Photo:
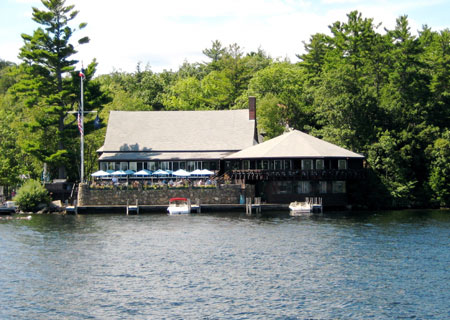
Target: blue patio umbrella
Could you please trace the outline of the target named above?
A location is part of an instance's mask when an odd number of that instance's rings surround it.
[[[128,175],[132,175],[136,172],[134,170],[128,169],[130,170],[126,170],[125,173]]]
[[[141,170],[133,174],[135,176],[149,176],[152,174],[150,173],[146,170]]]
[[[98,170],[100,171],[97,171],[91,174],[92,177],[103,177],[108,176],[111,174],[107,172],[102,170]]]
[[[173,173],[174,176],[181,177],[188,177],[192,174],[186,171],[187,170],[180,169],[174,172]]]
[[[192,176],[199,176],[203,175],[202,172],[202,170],[198,169],[195,170],[190,173]]]
[[[115,171],[111,173],[111,175],[116,176],[126,176],[127,174],[126,172],[122,170],[117,170],[119,171]]]
[[[202,171],[201,169],[201,174],[204,175],[209,176],[214,174],[215,173],[207,169],[203,169]]]
[[[168,176],[169,174],[168,172],[160,169],[159,169],[151,174],[154,176]]]

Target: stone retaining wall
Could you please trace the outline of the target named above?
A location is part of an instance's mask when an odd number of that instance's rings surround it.
[[[248,185],[243,189],[240,185],[220,185],[214,188],[197,188],[193,187],[185,188],[174,188],[150,189],[144,190],[140,189],[128,190],[126,189],[122,190],[118,188],[112,189],[92,189],[86,184],[80,184],[78,192],[78,205],[83,206],[100,205],[98,206],[119,205],[126,205],[128,200],[129,205],[135,204],[137,199],[139,205],[164,205],[168,204],[170,198],[177,197],[183,197],[191,199],[191,203],[195,203],[198,198],[201,204],[239,204],[241,195],[245,197],[254,197],[255,193],[254,186]]]

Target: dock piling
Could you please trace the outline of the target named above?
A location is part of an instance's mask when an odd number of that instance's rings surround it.
[[[261,212],[261,198],[259,197],[255,197],[255,201],[253,205],[252,202],[252,198],[248,197],[246,199],[246,215],[251,216],[253,212],[253,208],[255,209],[255,213],[258,214],[262,213]]]

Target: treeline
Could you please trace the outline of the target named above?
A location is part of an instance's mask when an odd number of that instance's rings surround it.
[[[304,45],[305,53],[298,55],[300,62],[273,59],[261,48],[254,52],[245,53],[237,44],[224,45],[219,41],[213,41],[211,47],[203,50],[205,61],[194,63],[185,62],[177,71],[152,72],[151,67],[138,64],[135,73],[117,72],[95,77],[96,60],[86,68],[85,92],[86,110],[98,110],[103,127],[95,131],[93,123],[95,115],[88,115],[85,132],[86,144],[86,175],[96,169],[96,150],[102,146],[109,110],[182,110],[247,108],[248,95],[257,96],[258,127],[267,139],[281,134],[287,126],[301,130],[365,155],[370,172],[369,179],[359,188],[361,202],[374,206],[449,206],[450,199],[450,30],[436,32],[425,26],[415,36],[411,31],[406,16],[398,18],[394,30],[385,30],[357,12],[350,12],[345,22],[335,22],[330,27],[330,34],[314,34]],[[38,178],[42,173],[43,163],[47,163],[53,178],[66,174],[72,180],[79,180],[79,136],[75,117],[66,113],[78,108],[80,80],[68,53],[64,60],[67,64],[58,73],[50,60],[44,63],[33,46],[35,33],[20,51],[24,64],[16,65],[3,61],[0,65],[0,185],[16,185],[23,175]],[[56,8],[46,7],[51,12]]]

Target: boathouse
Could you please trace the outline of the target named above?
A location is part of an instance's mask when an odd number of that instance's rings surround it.
[[[288,203],[292,201],[303,201],[307,198],[313,197],[322,199],[324,205],[339,207],[349,205],[348,191],[352,184],[364,178],[363,161],[365,157],[297,130],[290,130],[277,137],[225,157],[225,169],[234,180],[242,181],[256,186],[256,193],[265,201],[271,203]]]
[[[214,178],[221,183],[242,186],[242,190],[252,190],[252,196],[259,197],[266,203],[288,203],[292,201],[303,201],[309,197],[321,197],[325,206],[345,206],[349,204],[348,191],[359,181],[364,178],[363,156],[299,131],[292,130],[270,140],[262,142],[258,134],[256,118],[256,101],[254,97],[249,97],[249,110],[192,111],[111,111],[104,144],[99,152],[99,169],[104,171],[111,170],[155,171],[159,169],[173,171],[181,169],[191,172],[198,169],[207,169],[215,173]]]

